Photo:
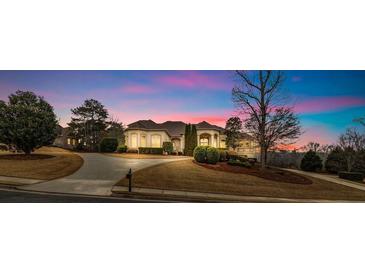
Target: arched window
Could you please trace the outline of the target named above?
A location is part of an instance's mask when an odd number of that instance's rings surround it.
[[[206,136],[201,136],[200,139],[200,145],[203,146],[208,146],[209,144],[209,138]]]
[[[131,146],[132,148],[136,148],[138,147],[137,134],[133,133],[135,134],[131,134]]]
[[[161,147],[161,136],[159,135],[152,135],[151,138],[151,146],[154,147]]]
[[[146,136],[145,135],[141,135],[140,143],[140,147],[146,147],[147,146],[146,143]]]

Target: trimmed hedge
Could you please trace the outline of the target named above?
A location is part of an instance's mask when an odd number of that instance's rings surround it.
[[[162,155],[163,153],[163,148],[149,147],[139,147],[139,153],[142,154],[158,154]]]
[[[128,149],[129,148],[125,145],[119,145],[117,149],[117,152],[120,153],[126,153]]]
[[[196,161],[200,163],[204,163],[206,162],[207,152],[207,146],[198,146],[194,149],[193,154],[193,156]]]
[[[301,162],[300,168],[305,171],[314,171],[321,170],[322,168],[322,161],[321,159],[314,151],[310,150],[304,156]]]
[[[161,147],[163,147],[163,151],[169,153],[167,154],[171,154],[173,151],[173,143],[171,142],[163,142],[163,146]]]
[[[103,152],[115,152],[118,146],[118,142],[117,138],[107,137],[105,138],[103,138],[100,143],[100,151]]]
[[[223,149],[221,149],[219,150],[220,156],[219,161],[222,162],[224,162],[228,160],[228,151]]]
[[[243,161],[230,159],[227,163],[228,164],[234,166],[238,166],[243,167],[250,168],[253,166],[247,161]]]
[[[340,179],[345,179],[353,181],[363,182],[364,178],[364,175],[362,173],[358,172],[339,172],[338,174]]]
[[[217,148],[212,147],[208,146],[206,150],[206,162],[209,164],[215,164],[219,161],[220,157],[220,154]]]

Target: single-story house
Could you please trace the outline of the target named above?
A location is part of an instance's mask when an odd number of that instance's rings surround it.
[[[184,152],[184,136],[186,123],[179,121],[167,121],[163,123],[157,123],[151,120],[140,120],[128,125],[127,129],[125,131],[127,149],[136,150],[140,147],[162,147],[163,142],[173,142],[174,152]],[[209,123],[205,121],[195,124],[197,131],[197,141],[198,145],[207,145],[219,148],[226,148],[224,130],[223,128]]]
[[[57,127],[57,136],[53,144],[55,146],[68,149],[72,149],[76,147],[80,140],[78,140],[75,138],[70,136],[70,131],[71,131],[69,127],[63,127],[59,125]]]

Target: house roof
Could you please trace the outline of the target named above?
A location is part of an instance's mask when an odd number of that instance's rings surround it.
[[[167,121],[163,123],[155,123],[154,121],[150,120],[140,120],[133,123],[129,124],[127,130],[135,129],[146,130],[163,130],[167,132],[170,136],[180,136],[184,134],[185,130],[186,123],[185,123],[181,121]],[[197,129],[199,130],[203,130],[205,129],[210,130],[214,130],[223,131],[224,129],[218,126],[207,123],[209,122],[204,121],[197,124],[195,124]]]

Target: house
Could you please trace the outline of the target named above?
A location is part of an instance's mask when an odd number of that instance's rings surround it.
[[[239,155],[245,156],[249,158],[254,158],[259,159],[260,157],[260,148],[258,144],[251,135],[250,135],[246,133],[241,133],[240,136],[238,143],[238,146],[233,150],[237,152],[238,156]]]
[[[70,131],[71,131],[69,127],[65,127],[65,128],[59,125],[57,127],[57,136],[53,144],[55,146],[68,149],[72,149],[76,147],[79,142],[80,141],[75,138],[70,136]]]
[[[179,121],[167,121],[163,123],[157,123],[151,120],[140,120],[133,123],[129,124],[125,132],[126,139],[125,142],[129,150],[138,150],[139,147],[162,147],[163,142],[172,142],[175,152],[184,152],[184,136],[186,123]],[[226,148],[226,137],[224,134],[224,129],[218,126],[209,123],[205,121],[195,124],[197,131],[197,141],[198,145],[207,145],[219,148]]]

